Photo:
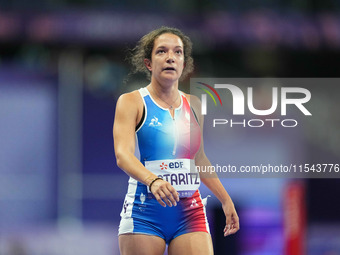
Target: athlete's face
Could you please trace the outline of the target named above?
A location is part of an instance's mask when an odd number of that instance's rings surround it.
[[[159,81],[177,81],[180,77],[182,73],[184,66],[184,49],[182,40],[177,36],[170,33],[166,33],[161,35],[154,41],[154,45],[152,53],[151,60],[145,59],[145,63],[147,67],[152,73],[152,77],[157,79]]]

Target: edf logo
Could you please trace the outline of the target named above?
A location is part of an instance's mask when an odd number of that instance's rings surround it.
[[[176,168],[182,168],[183,166],[183,162],[170,162],[169,165],[170,170],[171,169]]]

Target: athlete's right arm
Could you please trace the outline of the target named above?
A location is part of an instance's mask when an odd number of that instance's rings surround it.
[[[135,129],[137,121],[139,108],[138,107],[138,103],[142,104],[140,96],[137,91],[121,95],[117,101],[115,117],[113,129],[113,134],[115,154],[118,167],[119,167],[130,176],[142,183],[148,186],[157,176],[145,168],[143,164],[134,156],[135,148]],[[158,180],[153,183],[151,191],[159,203],[163,206],[169,206],[176,205],[176,201],[179,200],[177,192],[168,182],[162,180]]]

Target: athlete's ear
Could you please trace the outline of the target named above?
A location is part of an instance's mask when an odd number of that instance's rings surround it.
[[[144,63],[147,68],[150,72],[152,71],[151,62],[152,61],[148,59],[144,59]]]

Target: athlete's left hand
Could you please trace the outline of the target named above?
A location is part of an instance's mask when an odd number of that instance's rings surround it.
[[[225,237],[229,235],[234,234],[240,229],[239,220],[236,210],[233,203],[231,199],[226,202],[222,204],[222,206],[226,219],[226,225],[224,229],[224,235]]]

